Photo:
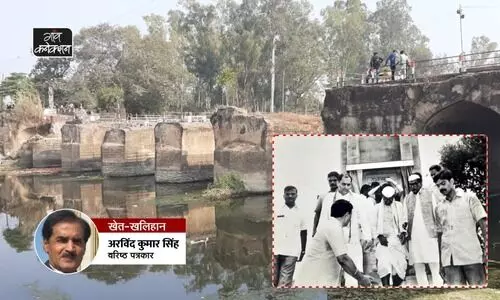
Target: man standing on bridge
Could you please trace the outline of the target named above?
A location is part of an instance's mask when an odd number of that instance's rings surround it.
[[[370,74],[372,79],[372,83],[374,82],[378,83],[379,77],[380,67],[383,61],[383,60],[380,56],[379,57],[377,52],[374,52],[372,57],[370,61]]]
[[[393,50],[393,52],[389,54],[388,58],[386,60],[386,66],[389,65],[391,70],[391,77],[393,81],[395,80],[395,76],[397,61],[397,50]]]
[[[403,51],[405,50],[401,50],[400,53],[400,62],[399,60],[400,68],[400,72],[402,79],[407,79],[407,72],[409,64],[409,60],[408,55]]]

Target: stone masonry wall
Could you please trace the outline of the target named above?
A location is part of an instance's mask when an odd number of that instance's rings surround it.
[[[272,136],[276,134],[295,133],[317,134],[323,132],[323,127],[319,117],[287,113],[280,113],[264,115],[248,113],[244,110],[233,107],[226,107],[218,110],[211,118],[214,134],[215,143],[214,160],[214,180],[229,174],[234,174],[244,182],[246,191],[258,193],[272,191]]]
[[[154,175],[155,162],[154,159],[155,155],[154,132],[153,128],[128,128],[126,129],[111,129],[107,131],[102,146],[102,172],[104,176],[118,177],[131,176]]]
[[[213,178],[214,137],[212,128],[210,124],[198,123],[159,123],[155,128],[156,169],[155,172],[156,182],[164,182],[175,183],[205,181]]]
[[[58,137],[47,137],[37,141],[33,143],[32,149],[33,159],[33,168],[40,168],[61,167],[61,139]]]
[[[98,124],[65,124],[61,129],[62,139],[61,152],[62,170],[68,172],[100,171],[102,166],[101,159],[101,146],[104,140],[104,136],[109,127]]]

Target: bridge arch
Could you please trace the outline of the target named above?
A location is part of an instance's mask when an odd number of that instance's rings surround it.
[[[496,203],[500,200],[500,159],[497,157],[500,152],[500,114],[493,110],[482,105],[469,101],[459,101],[442,109],[430,117],[425,123],[422,133],[431,134],[453,134],[457,133],[468,134],[477,134],[481,133],[487,135],[489,144],[488,151],[489,157],[488,161],[489,185],[489,205],[488,209],[489,213],[489,247],[490,259],[500,260],[500,249],[497,248],[500,241],[499,221],[500,223],[500,203]]]

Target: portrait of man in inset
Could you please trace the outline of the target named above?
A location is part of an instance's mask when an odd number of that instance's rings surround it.
[[[94,225],[89,218],[83,218],[83,213],[69,209],[62,209],[53,212],[47,216],[39,225],[35,236],[36,250],[41,262],[48,268],[56,273],[69,274],[80,272],[90,264],[97,251],[97,234]]]

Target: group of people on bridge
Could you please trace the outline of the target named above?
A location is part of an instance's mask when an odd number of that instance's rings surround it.
[[[417,285],[422,286],[464,285],[485,285],[486,250],[481,246],[481,239],[486,242],[486,211],[474,192],[456,187],[452,172],[438,165],[434,165],[428,170],[435,183],[423,184],[421,173],[415,172],[408,176],[409,193],[405,194],[404,189],[394,180],[388,177],[381,185],[377,182],[362,186],[359,193],[353,192],[351,175],[332,172],[327,175],[330,191],[318,197],[312,229],[312,240],[308,242],[306,219],[295,204],[299,190],[292,185],[284,188],[284,202],[277,210],[274,216],[273,283],[275,287],[307,286],[322,287],[354,287],[381,284],[385,286]],[[409,278],[411,264],[417,280]],[[482,234],[477,233],[478,226]]]
[[[378,83],[381,76],[383,79],[381,80],[386,81],[390,77],[393,82],[396,78],[401,79],[409,79],[415,77],[415,61],[410,59],[403,49],[398,55],[397,50],[393,50],[387,57],[385,60],[385,66],[381,69],[384,59],[378,55],[378,52],[374,52],[370,60],[370,64],[367,75],[366,79],[366,83],[370,83],[370,78],[372,83]]]

